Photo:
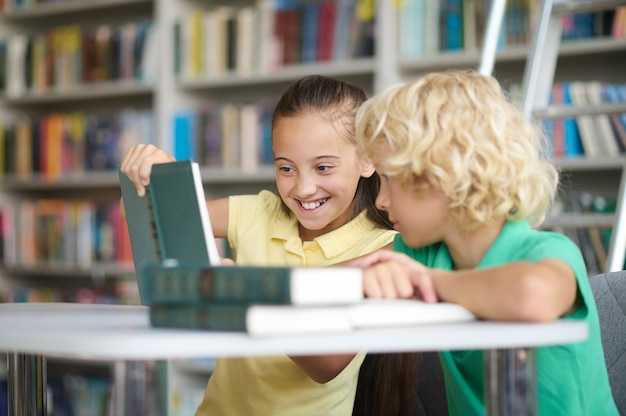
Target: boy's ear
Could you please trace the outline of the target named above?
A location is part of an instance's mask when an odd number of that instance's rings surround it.
[[[361,172],[361,176],[365,178],[369,178],[370,177],[374,174],[375,170],[375,168],[373,164],[368,157],[363,162],[363,164]]]

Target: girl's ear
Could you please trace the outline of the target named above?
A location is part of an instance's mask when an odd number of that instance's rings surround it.
[[[375,172],[375,168],[373,164],[368,157],[367,159],[364,159],[360,176],[367,178],[371,177],[374,173]]]

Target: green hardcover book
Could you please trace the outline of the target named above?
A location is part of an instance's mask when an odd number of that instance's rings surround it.
[[[475,315],[461,305],[446,302],[428,303],[412,299],[363,299],[354,303],[338,305],[321,305],[313,306],[250,304],[244,302],[173,305],[155,305],[150,308],[151,323],[153,327],[246,332],[251,336],[260,337],[337,332],[344,332],[362,328],[386,328],[459,322],[476,320]]]
[[[150,187],[147,187],[144,197],[139,197],[135,187],[128,177],[120,171],[119,173],[120,185],[124,203],[125,212],[130,239],[135,270],[139,271],[144,263],[158,263],[163,260],[163,256],[160,245],[151,200]]]
[[[170,305],[155,305],[150,308],[150,322],[153,327],[185,329],[196,329],[222,331],[246,331],[246,317],[248,306],[246,303],[216,303],[218,304]]]
[[[185,303],[202,303],[219,301],[236,302],[307,305],[352,303],[363,299],[362,272],[360,268],[336,267],[318,267],[220,266],[203,266],[180,262],[171,266],[167,265],[150,264],[143,268],[139,276],[143,290],[142,301],[146,305]]]
[[[134,186],[127,176],[120,171],[120,184],[126,215],[135,269],[138,277],[142,268],[149,264],[160,263],[169,259],[192,262],[205,265],[220,265],[219,255],[213,234],[205,198],[199,167],[196,162],[188,160],[154,165],[151,172],[150,183],[146,188],[146,195],[139,197]],[[140,295],[142,295],[141,279],[138,279]]]

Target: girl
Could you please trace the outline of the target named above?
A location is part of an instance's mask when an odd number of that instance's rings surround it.
[[[557,170],[543,158],[543,139],[506,98],[496,80],[473,72],[453,71],[428,75],[410,84],[393,87],[364,103],[357,116],[357,141],[361,153],[370,157],[382,179],[376,205],[387,212],[399,234],[394,241],[394,251],[382,250],[355,260],[354,265],[365,267],[364,290],[371,297],[417,297],[427,302],[446,301],[461,304],[482,319],[541,322],[558,319],[587,321],[590,336],[584,343],[538,348],[538,411],[544,415],[617,415],[608,380],[600,336],[598,316],[585,265],[578,247],[563,235],[530,228],[541,223],[555,196],[558,182]],[[481,415],[485,413],[483,398],[483,351],[447,351],[439,353],[444,372],[450,415]]]
[[[293,83],[284,93],[277,104],[272,118],[272,142],[275,159],[277,194],[262,190],[258,195],[236,196],[207,202],[216,237],[227,237],[236,255],[236,263],[260,265],[327,265],[343,262],[389,245],[395,235],[384,213],[375,208],[374,202],[380,182],[371,163],[357,155],[354,134],[354,119],[357,109],[366,99],[365,92],[351,84],[322,76],[309,76]],[[351,415],[359,370],[365,353],[338,355],[227,359],[219,359],[196,415]],[[144,194],[152,164],[173,161],[172,156],[151,145],[138,145],[130,150],[122,162],[121,170],[134,182],[140,195]],[[397,355],[389,359],[413,361],[411,355]]]

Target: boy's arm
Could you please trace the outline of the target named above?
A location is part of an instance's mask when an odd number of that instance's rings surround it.
[[[296,363],[310,378],[318,383],[325,383],[330,381],[340,374],[356,355],[357,354],[340,354],[336,355],[304,356],[290,356],[290,359]]]
[[[541,322],[550,321],[572,312],[576,308],[577,292],[577,282],[574,273],[568,264],[558,259],[546,259],[535,263],[525,262],[518,262],[488,269],[449,271],[428,268],[403,254],[387,251],[378,251],[357,260],[351,265],[366,268],[364,272],[364,291],[367,296],[381,298],[405,298],[414,297],[429,302],[444,301],[460,304],[480,318],[498,320]]]
[[[568,264],[558,259],[546,259],[535,263],[518,262],[498,267],[487,269],[446,272],[438,270],[431,270],[435,290],[440,299],[462,305],[481,318],[500,320],[544,322],[553,320],[572,312],[576,308],[577,290],[577,282],[574,273]]]

